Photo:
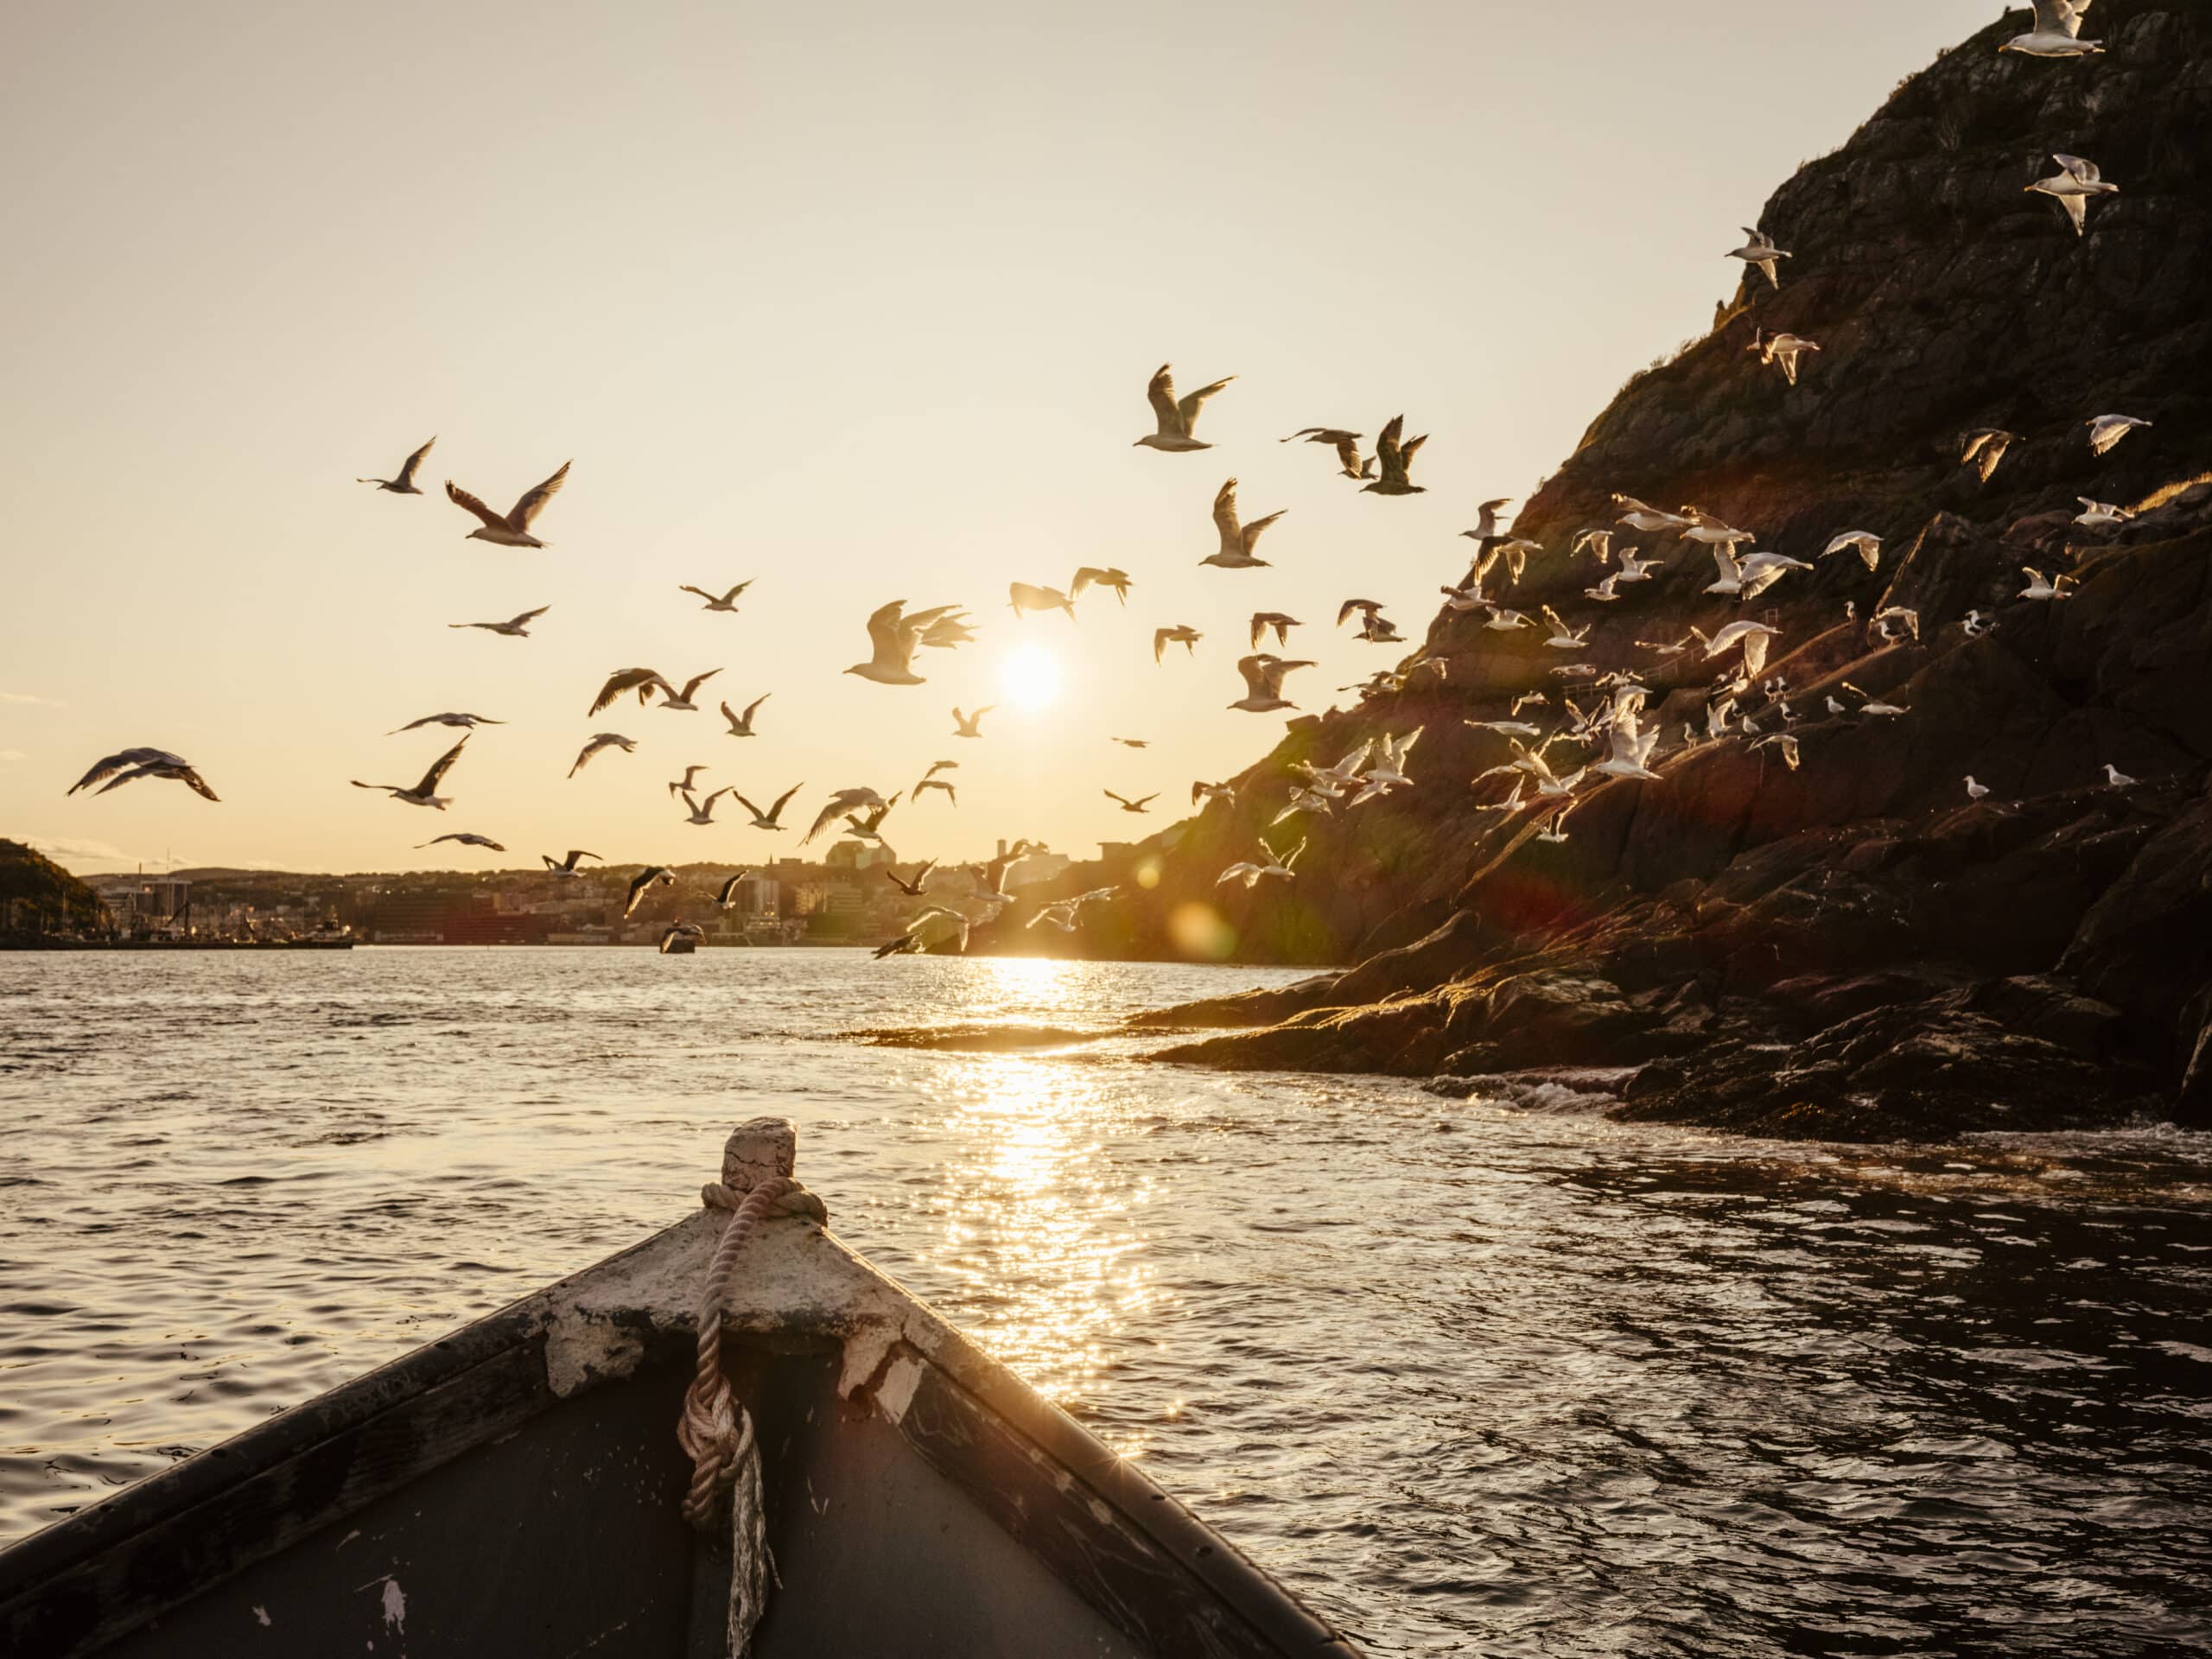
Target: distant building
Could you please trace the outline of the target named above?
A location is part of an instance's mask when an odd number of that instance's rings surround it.
[[[1008,891],[1055,880],[1071,867],[1073,861],[1065,855],[1047,852],[1031,855],[1010,868],[1003,879]]]

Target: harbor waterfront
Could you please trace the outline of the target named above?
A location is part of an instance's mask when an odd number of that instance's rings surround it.
[[[711,950],[692,956],[545,950],[10,956],[0,973],[0,1538],[13,1538],[637,1239],[683,1211],[731,1122],[769,1112],[798,1122],[801,1169],[834,1227],[1377,1653],[1923,1651],[2135,1656],[2212,1640],[2212,1522],[2205,1428],[2212,1392],[2212,1161],[2201,1140],[2163,1128],[1903,1148],[1792,1146],[1604,1122],[1573,1072],[1515,1077],[1464,1102],[1396,1079],[1216,1073],[1143,1063],[1157,1036],[994,1054],[874,1046],[849,1033],[918,1023],[1109,1029],[1129,1011],[1297,978],[1290,970]]]

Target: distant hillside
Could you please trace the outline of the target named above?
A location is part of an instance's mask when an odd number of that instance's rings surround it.
[[[72,874],[22,842],[0,838],[0,931],[28,932],[97,930],[107,925],[107,912],[96,893]],[[11,900],[22,903],[12,926],[8,923]]]

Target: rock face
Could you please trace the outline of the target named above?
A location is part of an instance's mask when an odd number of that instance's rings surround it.
[[[1630,382],[1523,511],[1513,530],[1542,546],[1503,602],[1595,626],[1574,654],[1446,610],[1432,623],[1408,688],[1300,725],[1241,785],[1159,848],[1158,886],[1103,922],[1126,950],[1168,951],[1179,909],[1213,906],[1250,958],[1352,961],[1337,979],[1156,1020],[1255,1027],[1170,1050],[1164,1058],[1226,1065],[1465,1076],[1541,1065],[1638,1066],[1620,1111],[1784,1134],[1891,1137],[1985,1128],[2107,1123],[2146,1112],[2212,1122],[2212,4],[2101,0],[2092,29],[2109,53],[2079,63],[1998,54],[2025,14],[1993,24],[1907,81],[1844,148],[1802,168],[1767,204],[1759,226],[1791,252],[1777,290],[1751,272],[1715,332]],[[1521,691],[1575,696],[1552,672],[1562,658],[1639,673],[1662,734],[1655,782],[1607,780],[1583,792],[1561,843],[1524,841],[1525,815],[1478,810],[1503,784],[1466,780],[1509,758],[1503,738],[1462,721],[1497,718]],[[1616,524],[1615,491],[1668,508],[1692,502],[1811,564],[1747,603],[1705,593],[1715,563],[1696,543],[1615,530],[1665,566],[1611,605],[1582,597],[1604,571],[1567,550],[1578,528]],[[1363,739],[1421,726],[1413,789],[1333,818],[1297,820],[1313,837],[1294,886],[1213,887],[1286,798],[1294,760],[1331,761]],[[1743,618],[1778,627],[1766,673],[1784,677],[1802,766],[1738,734],[1702,741],[1708,690],[1733,664],[1643,648]],[[2057,150],[2093,158],[2121,190],[2094,204],[2083,238],[2029,183]],[[1757,329],[1818,340],[1794,387],[1749,349]],[[2018,435],[1991,479],[1959,462],[1961,435],[1987,426]],[[2113,410],[2154,422],[2097,457],[2083,423]],[[1821,549],[1851,528],[1884,537],[1878,569]],[[1892,605],[1917,611],[1918,637],[1884,641],[1867,620]],[[2117,530],[2075,525],[2081,496],[2136,510]],[[2058,602],[2020,599],[2028,566],[2078,583]],[[1850,709],[1877,695],[1904,715],[1831,715],[1830,694]],[[1738,701],[1770,733],[1785,717],[1756,691]],[[1969,610],[1995,621],[1980,638],[1961,626]],[[2107,762],[2140,783],[2108,785]]]

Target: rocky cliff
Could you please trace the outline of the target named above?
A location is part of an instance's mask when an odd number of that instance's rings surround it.
[[[1784,1133],[1873,1137],[2116,1120],[2145,1111],[2212,1121],[2212,3],[2101,0],[2090,29],[2110,50],[2082,62],[1999,54],[2026,16],[2015,11],[1909,79],[1841,149],[1803,167],[1765,205],[1758,226],[1789,252],[1777,289],[1752,270],[1712,334],[1628,385],[1521,514],[1513,532],[1541,545],[1503,602],[1595,626],[1579,652],[1546,648],[1549,629],[1489,630],[1481,612],[1437,615],[1403,690],[1306,722],[1243,779],[1239,798],[1171,832],[1151,891],[1085,920],[1112,946],[1164,950],[1199,906],[1217,911],[1246,956],[1357,963],[1334,981],[1154,1016],[1157,1026],[1249,1026],[1165,1056],[1224,1066],[1376,1071],[1454,1078],[1557,1064],[1621,1068],[1622,1112]],[[1468,781],[1510,756],[1502,736],[1465,726],[1542,690],[1546,728],[1560,718],[1562,657],[1639,676],[1661,730],[1657,780],[1586,783],[1560,842],[1535,841],[1527,812],[1485,811],[1507,780]],[[1692,503],[1810,564],[1746,603],[1705,592],[1717,567],[1695,542],[1617,531],[1664,567],[1610,605],[1583,597],[1605,570],[1569,547],[1578,529],[1617,522],[1616,491],[1669,509]],[[1330,761],[1366,738],[1419,727],[1413,789],[1292,830],[1312,836],[1294,887],[1215,885],[1285,802],[1296,760]],[[1797,738],[1801,766],[1738,732],[1706,740],[1707,699],[1732,664],[1646,648],[1743,618],[1778,627],[1765,673],[1787,681],[1779,700],[1746,692],[1737,710]],[[2090,157],[2120,189],[2092,203],[2084,237],[2027,183],[2053,173],[2052,151]],[[1783,331],[1819,342],[1794,386],[1751,346]],[[1987,427],[2018,435],[1991,477],[1960,462],[1962,434]],[[2097,456],[2083,423],[2115,410],[2153,422]],[[1878,567],[1821,550],[1851,528],[1884,537]],[[2021,599],[2027,567],[2073,578],[2058,601]],[[1919,636],[1885,639],[1870,620],[1891,606],[1916,612]],[[2133,511],[2117,528],[2076,525],[2081,496]],[[1857,714],[1873,697],[1908,714]]]

